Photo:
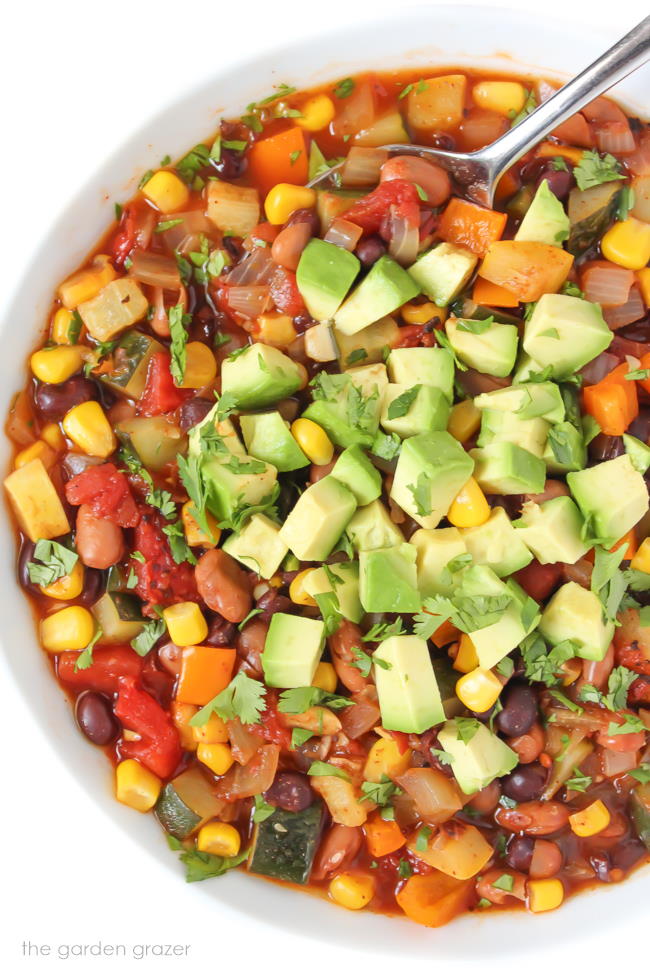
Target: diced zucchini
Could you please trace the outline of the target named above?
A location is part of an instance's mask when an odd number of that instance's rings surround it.
[[[280,880],[301,884],[308,882],[321,833],[323,821],[323,811],[321,803],[317,801],[301,812],[293,813],[277,808],[273,814],[255,827],[248,867],[249,871]]]
[[[204,821],[216,817],[221,813],[224,803],[214,795],[210,781],[206,778],[200,768],[192,767],[178,776],[165,786],[154,809],[161,824],[167,832],[179,839],[184,839]]]
[[[155,807],[156,816],[165,830],[170,834],[181,841],[191,834],[201,822],[201,818],[182,801],[175,790],[174,785],[170,781],[162,790]]]
[[[185,454],[187,447],[187,437],[179,427],[162,416],[153,417],[136,417],[119,422],[115,429],[118,438],[123,445],[132,448],[146,468],[156,471],[162,470],[167,464],[175,460],[178,453]]]
[[[638,836],[650,852],[650,783],[644,783],[637,786],[632,792],[630,798],[630,811],[633,823]]]
[[[458,672],[454,671],[449,661],[442,658],[434,658],[432,662],[437,684],[440,692],[445,718],[450,719],[457,716],[463,712],[464,707],[456,695],[455,688],[459,678]]]
[[[102,643],[128,643],[140,633],[145,623],[140,610],[140,604],[135,596],[121,592],[107,592],[93,605],[91,610],[103,632]]]
[[[572,190],[569,196],[568,210],[571,226],[569,237],[567,241],[567,251],[576,256],[581,255],[600,239],[614,218],[622,184],[616,181],[601,184],[582,191],[576,188]]]
[[[101,375],[100,379],[116,392],[133,399],[138,399],[141,395],[145,386],[149,360],[155,352],[163,351],[163,346],[154,339],[136,330],[131,330],[123,334],[118,344],[113,351],[112,356],[113,365],[110,371]]]

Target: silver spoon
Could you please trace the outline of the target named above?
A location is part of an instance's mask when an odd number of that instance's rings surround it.
[[[648,16],[605,53],[545,101],[529,115],[489,146],[471,153],[452,152],[424,146],[396,143],[379,147],[394,153],[417,155],[430,160],[447,170],[464,189],[469,198],[485,206],[491,206],[495,187],[499,179],[509,167],[555,128],[598,96],[650,59],[650,16]],[[344,165],[341,163],[323,172],[309,183],[309,187],[319,186]]]

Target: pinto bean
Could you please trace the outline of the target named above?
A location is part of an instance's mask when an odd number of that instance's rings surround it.
[[[518,833],[522,832],[530,836],[542,836],[556,832],[568,825],[569,809],[560,802],[535,800],[536,801],[525,802],[512,809],[503,808],[497,811],[495,817],[499,824],[510,831]]]
[[[314,484],[326,476],[330,474],[338,459],[339,458],[335,456],[328,464],[320,465],[313,464],[310,466],[309,477],[310,484]]]
[[[209,608],[219,613],[228,621],[234,623],[241,622],[248,614],[253,606],[249,578],[246,573],[231,556],[219,549],[214,549],[207,552],[199,559],[195,571],[196,584],[201,597]]]
[[[334,824],[324,838],[318,852],[312,873],[312,879],[317,880],[329,879],[333,874],[343,866],[351,862],[358,852],[362,844],[363,836],[361,827],[349,827],[338,824]]]
[[[256,676],[261,676],[263,672],[261,657],[263,651],[269,624],[257,618],[255,618],[243,628],[237,639],[237,653],[242,660],[247,670]]]
[[[362,646],[362,635],[358,626],[348,621],[344,621],[329,639],[329,647],[333,664],[339,680],[351,693],[359,693],[370,683],[369,679],[362,676],[361,672],[353,665],[354,659],[353,648]]]
[[[561,481],[553,479],[547,479],[544,486],[544,490],[537,494],[528,494],[524,495],[525,501],[531,501],[535,503],[540,504],[546,501],[562,496],[568,496],[570,493],[568,487]]]
[[[496,807],[499,801],[501,794],[501,789],[499,781],[495,780],[476,794],[471,800],[469,804],[473,810],[478,813],[485,814],[491,813]]]
[[[518,755],[520,764],[527,764],[536,760],[543,750],[544,746],[544,733],[540,724],[536,723],[525,733],[518,736],[507,739],[507,743]]]
[[[584,660],[582,663],[582,674],[577,685],[578,693],[584,684],[591,684],[599,690],[604,690],[607,686],[609,678],[614,666],[615,661],[614,650],[614,644],[612,643],[602,661],[596,661]]]
[[[562,866],[564,859],[563,854],[558,844],[550,840],[536,839],[534,843],[532,858],[530,863],[529,872],[531,878],[536,879],[542,879],[554,876],[558,873]]]
[[[515,870],[507,871],[513,880],[512,890],[506,890],[493,886],[504,874],[503,868],[495,867],[488,870],[476,881],[476,892],[479,897],[484,898],[495,904],[511,903],[511,898],[525,900],[525,889],[526,879],[525,875]]]
[[[396,179],[404,179],[415,183],[421,186],[426,195],[428,204],[435,207],[439,206],[447,200],[451,193],[451,183],[448,173],[440,167],[420,157],[407,155],[397,156],[391,158],[381,166],[381,182]]]
[[[84,504],[79,507],[76,520],[76,528],[75,545],[82,562],[89,567],[97,569],[106,569],[118,562],[123,552],[124,546],[123,529],[107,519],[95,517],[89,505]]]

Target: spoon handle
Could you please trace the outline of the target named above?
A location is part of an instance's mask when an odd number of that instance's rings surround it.
[[[567,83],[529,115],[480,153],[491,168],[493,184],[506,169],[556,127],[641,65],[650,59],[650,16],[648,16],[576,77]]]

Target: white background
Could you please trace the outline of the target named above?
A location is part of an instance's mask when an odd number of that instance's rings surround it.
[[[320,25],[350,23],[394,11],[397,0],[238,0],[173,0],[86,0],[85,4],[69,0],[12,0],[4,6],[0,66],[2,101],[0,173],[0,263],[5,293],[22,270],[36,241],[88,173],[155,110],[223,64],[318,30]],[[3,840],[0,867],[0,958],[5,971],[113,970],[115,961],[24,959],[21,950],[23,940],[52,945],[98,941],[132,944],[168,942],[191,945],[188,960],[162,959],[118,964],[133,970],[224,970],[248,973],[381,971],[388,961],[269,933],[248,919],[219,913],[215,906],[148,857],[93,805],[33,726],[9,687],[0,693],[0,738],[3,754],[0,784],[0,834]],[[518,964],[531,974],[559,964],[565,973],[586,966],[595,974],[626,962],[647,967],[646,935],[629,924],[610,936],[603,918],[594,917],[593,930],[576,933],[576,943],[558,950],[540,940]],[[583,22],[605,24],[616,39],[647,14],[647,0],[619,0],[615,4],[593,0],[515,0],[501,5],[567,16],[567,31],[579,33]],[[495,957],[481,964],[482,973],[504,968]],[[400,967],[424,972],[424,964],[405,957]],[[503,47],[508,48],[508,17],[505,11]],[[445,973],[464,970],[444,961]],[[511,956],[505,964],[514,969],[518,962]]]

